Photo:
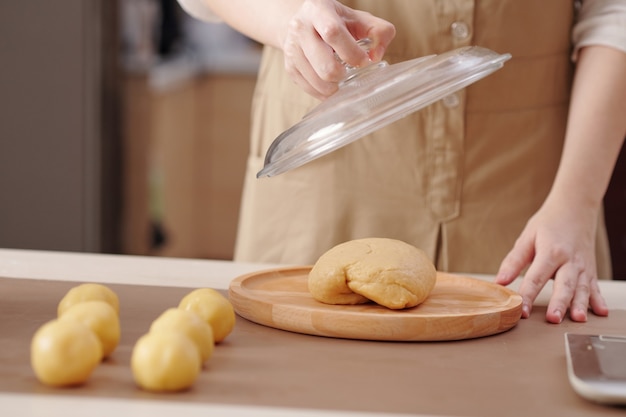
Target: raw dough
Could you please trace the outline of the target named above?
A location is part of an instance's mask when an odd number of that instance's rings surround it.
[[[383,238],[367,238],[349,241],[333,247],[319,258],[309,274],[308,281],[309,291],[316,300],[329,304],[358,304],[372,301],[391,309],[402,309],[416,306],[426,299],[434,287],[436,279],[436,269],[423,251],[402,241]]]
[[[31,365],[39,381],[47,385],[60,387],[78,385],[84,383],[102,360],[102,348],[97,336],[84,324],[75,320],[62,320],[56,319],[42,325],[35,333],[31,342]]]
[[[58,306],[57,315],[61,316],[65,310],[80,302],[92,300],[100,300],[109,303],[115,310],[119,316],[119,299],[116,293],[108,287],[104,285],[96,283],[84,283],[70,289],[61,300]]]
[[[212,355],[214,348],[214,343],[213,332],[211,326],[192,311],[185,310],[178,308],[169,308],[160,315],[152,324],[150,328],[150,332],[159,331],[179,331],[185,334],[196,344],[200,358],[202,363],[206,362]]]
[[[182,332],[157,330],[149,332],[138,339],[133,349],[131,359],[131,368],[136,384],[143,389],[150,391],[180,391],[191,387],[200,373],[201,363],[197,348],[194,342]]]
[[[188,310],[195,313],[212,326],[215,343],[221,342],[230,334],[234,327],[235,323],[235,313],[232,305],[227,298],[223,296],[220,292],[210,288],[199,288],[186,295],[180,302],[178,307],[184,310]]]
[[[101,342],[104,358],[110,356],[119,343],[121,335],[120,320],[118,315],[115,310],[109,303],[99,300],[90,300],[81,302],[73,305],[64,311],[59,318],[59,320],[77,320],[83,323],[94,332]]]

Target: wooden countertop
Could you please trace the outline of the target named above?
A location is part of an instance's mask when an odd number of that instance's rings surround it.
[[[143,303],[144,317],[136,311],[129,312],[127,339],[117,358],[119,368],[126,360],[137,331],[149,324],[148,318],[167,307],[190,288],[207,287],[226,290],[231,280],[241,275],[279,266],[219,261],[0,249],[0,415],[61,416],[85,415],[98,416],[149,414],[156,417],[182,413],[187,417],[212,415],[227,416],[348,416],[355,415],[390,416],[413,415],[463,416],[552,414],[573,416],[600,415],[622,415],[623,410],[589,403],[574,393],[567,380],[563,337],[564,332],[626,332],[626,283],[618,281],[601,282],[601,288],[611,310],[609,318],[592,317],[584,324],[567,321],[557,326],[546,323],[543,318],[550,288],[540,295],[533,316],[501,335],[459,342],[416,343],[374,342],[315,337],[268,328],[239,318],[231,339],[220,351],[198,387],[184,394],[148,395],[136,389],[130,380],[101,380],[82,388],[63,390],[46,389],[38,384],[28,367],[29,326],[37,326],[58,301],[58,296],[75,282],[100,282],[110,284],[130,302]],[[10,332],[21,326],[21,337],[11,337]],[[492,277],[472,275],[488,281]],[[24,320],[23,326],[14,321]]]

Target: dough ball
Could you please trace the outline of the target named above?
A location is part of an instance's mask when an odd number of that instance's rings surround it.
[[[194,312],[177,308],[170,308],[161,314],[152,324],[150,328],[150,332],[159,331],[178,331],[182,332],[186,335],[196,344],[200,358],[202,363],[206,362],[212,355],[214,348],[213,332],[211,326],[203,320]]]
[[[332,248],[321,256],[315,264],[308,277],[309,291],[316,300],[329,304],[355,304],[364,303],[370,300],[391,309],[402,309],[416,306],[426,299],[434,287],[436,279],[436,269],[423,251],[402,241],[383,238],[366,238],[345,242]]]
[[[59,320],[77,320],[87,326],[96,334],[101,344],[104,358],[108,357],[115,349],[119,343],[121,335],[120,321],[117,313],[113,307],[107,302],[99,300],[92,300],[78,303],[73,305],[64,311],[59,318]]]
[[[31,365],[38,380],[47,385],[57,387],[78,385],[84,383],[102,360],[102,350],[100,342],[95,334],[84,324],[75,320],[60,320],[56,319],[45,324],[36,331],[31,342]]]
[[[153,331],[139,338],[133,349],[131,357],[131,368],[135,382],[141,388],[149,391],[164,392],[172,392],[187,389],[193,385],[201,370],[201,363],[197,348],[193,341],[182,332],[160,331]]]
[[[215,343],[221,342],[230,334],[234,327],[235,323],[235,313],[232,305],[227,298],[223,296],[220,292],[210,288],[201,288],[192,291],[184,297],[179,304],[178,308],[191,311],[195,313],[211,326]]]
[[[104,301],[110,304],[115,310],[116,314],[119,314],[119,300],[117,294],[107,286],[96,283],[84,283],[70,289],[61,300],[58,306],[57,312],[58,316],[62,315],[64,311],[75,304],[85,301],[96,300]]]

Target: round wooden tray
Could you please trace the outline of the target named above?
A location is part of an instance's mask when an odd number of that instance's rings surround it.
[[[514,327],[521,318],[522,297],[506,287],[474,278],[438,272],[436,285],[426,301],[416,307],[402,310],[392,310],[374,303],[358,305],[328,305],[313,299],[308,290],[307,281],[310,267],[290,267],[250,273],[234,279],[229,286],[229,297],[238,315],[256,323],[279,329],[313,335],[342,338],[369,340],[402,341],[436,341],[468,339],[496,334]]]

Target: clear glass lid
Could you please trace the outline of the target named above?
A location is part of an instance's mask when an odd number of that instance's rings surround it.
[[[383,61],[358,69],[349,69],[347,77],[340,83],[339,90],[306,115],[301,121],[281,134],[273,141],[266,154],[264,168],[257,173],[257,178],[278,175],[325,155],[469,85],[501,68],[511,55],[498,53],[482,47],[472,46],[459,48],[442,54],[423,57],[391,65]]]

